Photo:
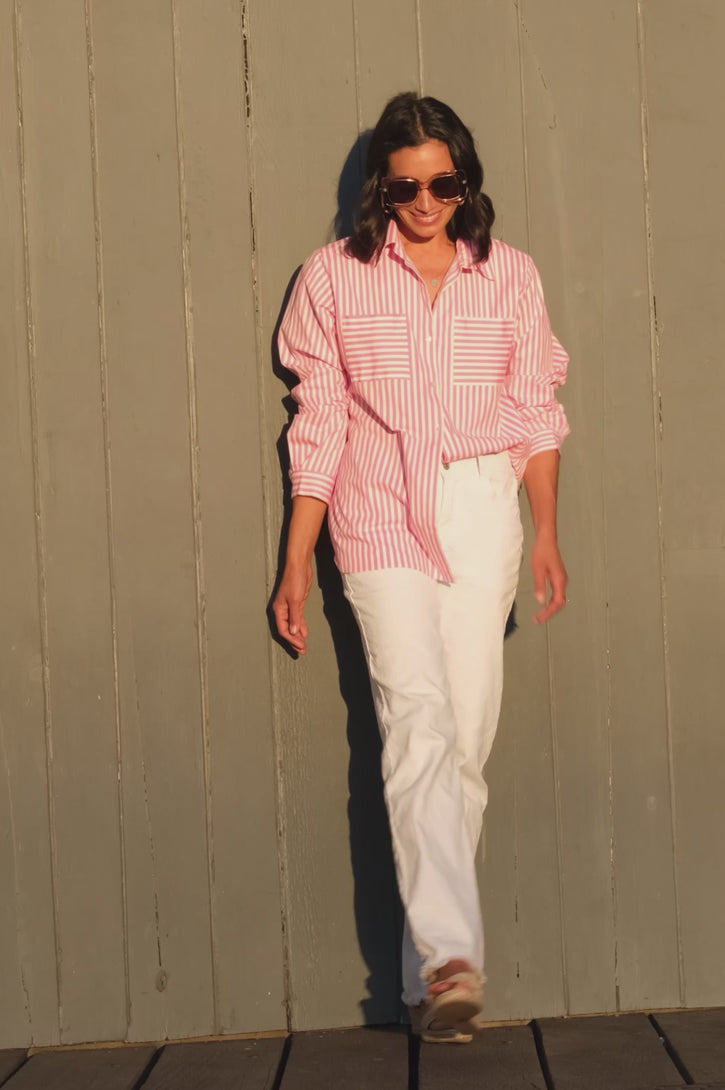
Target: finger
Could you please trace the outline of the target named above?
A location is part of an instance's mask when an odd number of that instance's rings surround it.
[[[298,619],[296,624],[292,619],[293,608],[289,602],[284,598],[275,602],[273,606],[273,611],[279,635],[300,653],[305,655],[306,647],[307,627],[302,616],[302,628]]]
[[[289,627],[290,633],[306,638],[309,634],[304,615],[304,606],[302,602],[292,601],[289,605]]]
[[[546,622],[566,605],[566,578],[560,578],[552,579],[552,594],[550,600],[543,610],[539,611],[534,617],[535,623],[541,624]]]
[[[534,622],[538,624],[542,624],[546,622],[566,605],[566,599],[560,599],[556,597],[552,597],[548,605],[534,616]]]

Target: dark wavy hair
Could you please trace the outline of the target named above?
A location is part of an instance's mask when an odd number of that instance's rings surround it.
[[[353,232],[347,242],[347,251],[366,264],[381,252],[387,231],[387,215],[381,203],[380,183],[388,174],[388,162],[390,154],[404,147],[420,146],[430,140],[439,140],[448,146],[455,168],[465,171],[468,183],[468,191],[464,202],[458,206],[447,226],[448,235],[454,242],[458,237],[469,241],[476,261],[485,261],[488,257],[495,214],[491,200],[482,190],[483,171],[471,133],[449,106],[430,96],[421,97],[412,91],[396,95],[386,105],[372,134],[367,156],[366,179],[359,197]]]

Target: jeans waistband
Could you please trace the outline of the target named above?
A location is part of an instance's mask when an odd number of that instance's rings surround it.
[[[469,458],[453,460],[449,462],[443,461],[439,470],[447,476],[453,475],[464,476],[474,473],[481,475],[489,473],[499,465],[504,467],[511,466],[508,450],[495,453],[476,455]]]

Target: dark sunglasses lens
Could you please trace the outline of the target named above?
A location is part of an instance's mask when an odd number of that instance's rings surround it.
[[[418,187],[415,181],[402,179],[392,180],[388,183],[387,191],[388,196],[392,204],[397,205],[403,205],[411,203],[415,200],[418,192]]]
[[[453,200],[461,197],[461,185],[458,176],[454,174],[440,176],[432,180],[430,184],[430,190],[434,197],[439,200]]]

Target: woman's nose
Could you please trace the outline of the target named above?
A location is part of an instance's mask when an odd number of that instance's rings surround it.
[[[420,188],[416,202],[416,207],[421,211],[430,211],[436,202],[432,195],[429,188]]]

